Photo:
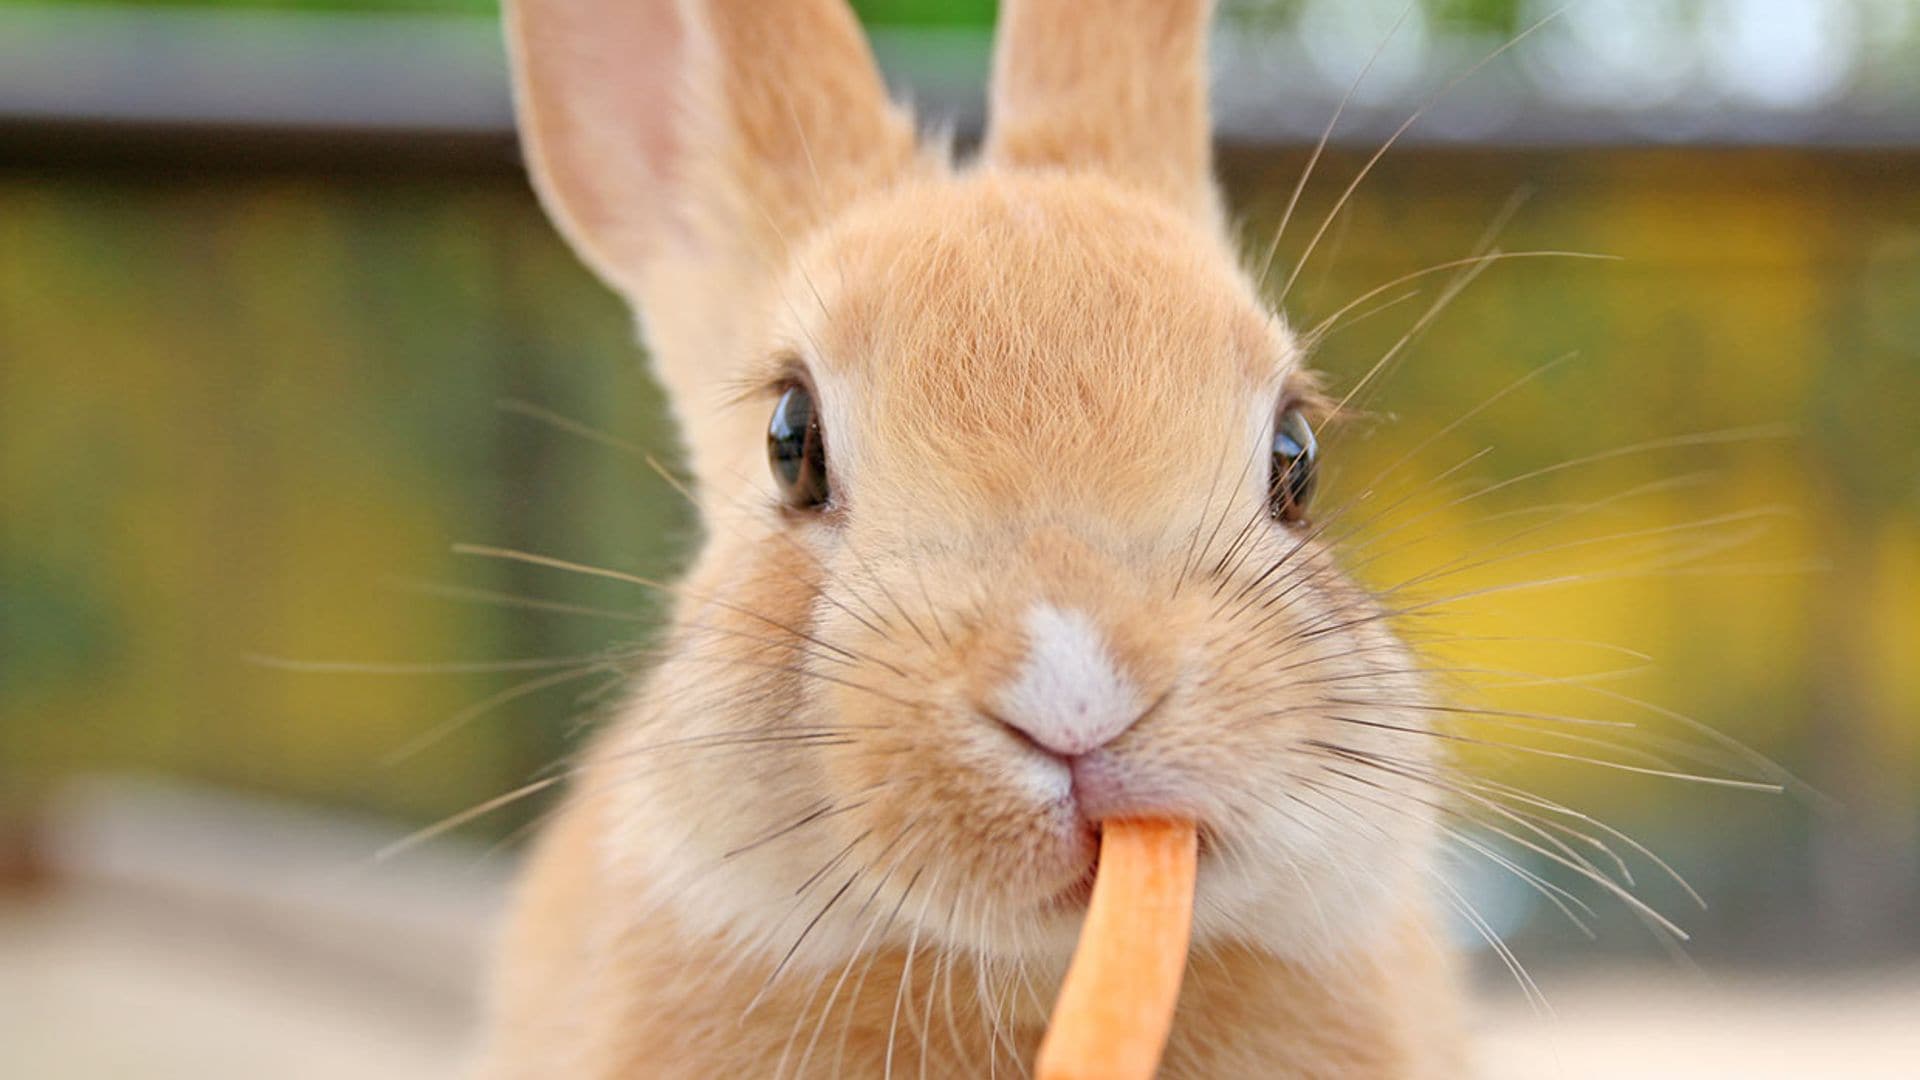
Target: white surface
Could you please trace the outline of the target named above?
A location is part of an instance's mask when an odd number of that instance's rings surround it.
[[[66,886],[34,897],[0,894],[0,1078],[7,1080],[256,1080],[438,1080],[460,1076],[472,1027],[479,968],[507,866],[456,844],[437,845],[370,870],[364,858],[393,836],[296,809],[190,790],[121,783],[80,788],[61,811],[52,854]],[[1920,968],[1842,976],[1701,977],[1673,968],[1611,973],[1536,972],[1558,1019],[1535,1016],[1512,990],[1489,999],[1480,1010],[1480,1057],[1491,1080],[1576,1080],[1633,1077],[1887,1080],[1920,1078]]]
[[[1759,981],[1723,980],[1713,987],[1673,970],[1543,980],[1557,1020],[1535,1017],[1517,1000],[1489,1010],[1481,1047],[1486,1076],[1500,1080],[1618,1080],[1625,1077],[1736,1078],[1743,1080],[1804,1080],[1817,1077],[1850,1080],[1913,1080],[1920,1075],[1920,973],[1910,969],[1878,975],[1770,977]]]
[[[25,1080],[214,1080],[273,1077],[277,1080],[436,1080],[458,1076],[468,1028],[465,1009],[317,959],[232,930],[221,922],[193,923],[97,897],[68,897],[57,903],[0,905],[0,1076]]]
[[[459,1076],[469,1033],[470,1004],[296,949],[176,912],[147,910],[88,894],[46,904],[0,903],[0,1076],[37,1080],[219,1080],[270,1077],[292,1080],[437,1080]],[[1666,970],[1644,975],[1546,979],[1558,1021],[1535,1018],[1516,998],[1489,1004],[1482,1027],[1482,1058],[1491,1079],[1529,1080],[1641,1077],[1908,1080],[1920,1074],[1920,974],[1776,981],[1709,990]]]

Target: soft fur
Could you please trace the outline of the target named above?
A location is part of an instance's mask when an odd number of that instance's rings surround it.
[[[1433,815],[1414,777],[1433,763],[1416,663],[1310,530],[1266,517],[1266,446],[1279,402],[1312,397],[1292,336],[1238,265],[1209,174],[1204,45],[1208,5],[1197,0],[1006,1],[982,160],[959,168],[915,143],[908,118],[890,103],[844,0],[516,0],[507,6],[520,112],[536,183],[555,219],[597,272],[634,302],[683,424],[710,537],[678,596],[668,655],[597,742],[533,859],[505,942],[482,1073],[490,1077],[966,1076],[1025,1071],[1072,947],[1097,836],[1061,762],[991,715],[989,702],[1022,669],[1026,613],[1041,602],[1082,613],[1102,632],[1114,666],[1152,707],[1098,751],[1129,811],[1190,814],[1204,836],[1193,955],[1163,1072],[1169,1076],[1445,1077],[1461,1074],[1452,974],[1426,908]],[[766,418],[778,388],[797,379],[814,387],[829,450],[834,502],[813,515],[783,509],[764,462]],[[1376,754],[1408,770],[1341,783],[1330,746]]]

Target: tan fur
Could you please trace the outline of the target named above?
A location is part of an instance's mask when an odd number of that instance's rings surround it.
[[[1194,816],[1204,830],[1194,956],[1163,1073],[1172,1076],[1443,1077],[1461,1072],[1451,967],[1426,910],[1432,813],[1417,784],[1380,772],[1362,790],[1330,780],[1326,744],[1431,764],[1417,665],[1316,540],[1265,518],[1265,442],[1277,401],[1306,387],[1292,338],[1236,265],[1207,174],[1203,3],[1006,4],[988,153],[968,170],[915,150],[840,2],[524,0],[509,4],[521,113],[541,194],[593,266],[634,301],[685,424],[711,534],[677,602],[669,654],[598,741],[530,866],[502,954],[484,1073],[491,1077],[884,1075],[968,1076],[1025,1069],[1073,943],[1095,835],[1061,787],[1061,767],[990,716],[989,702],[1028,654],[1021,614],[1041,602],[1082,612],[1098,626],[1117,670],[1154,706],[1102,752],[1146,810]],[[834,502],[817,516],[783,509],[766,471],[764,433],[773,392],[794,377],[812,384],[829,446]],[[675,73],[636,77],[630,55]]]
[[[1213,226],[1219,203],[1212,185],[1205,52],[1208,0],[1111,0],[1095,5],[1029,0],[1013,0],[1002,5],[1001,36],[993,74],[993,124],[985,154],[995,164],[1032,168],[1044,166],[1093,169],[1158,194]]]
[[[617,911],[621,892],[591,875],[598,862],[584,849],[597,834],[593,816],[611,808],[584,800],[545,838],[522,902],[512,948],[532,950],[545,961],[535,970],[563,977],[528,991],[542,1008],[508,1011],[497,1025],[491,1075],[695,1078],[774,1075],[784,1059],[789,1076],[807,1059],[807,1076],[879,1076],[891,1060],[896,1076],[985,1076],[989,1059],[1017,1076],[1038,1047],[1046,1017],[1041,998],[1053,985],[1022,986],[1005,971],[984,973],[967,955],[917,953],[910,968],[903,947],[873,949],[841,984],[797,978],[755,1004],[752,1023],[736,1023],[771,968],[767,962],[713,970],[725,943],[691,934],[668,917],[637,922]],[[1185,983],[1162,1074],[1171,1077],[1397,1078],[1450,1080],[1466,1074],[1453,1029],[1458,1022],[1448,958],[1438,953],[1417,910],[1383,929],[1377,947],[1353,953],[1334,978],[1240,945],[1226,945],[1197,959]],[[551,930],[584,919],[589,925],[629,927],[615,940]],[[982,999],[1006,1002],[996,1030],[980,1006]],[[828,995],[835,998],[827,1023],[819,1018]]]

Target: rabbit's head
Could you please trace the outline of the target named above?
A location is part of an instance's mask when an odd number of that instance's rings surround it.
[[[998,957],[1064,956],[1079,920],[1102,819],[1174,813],[1201,823],[1198,940],[1238,940],[1302,959],[1325,955],[1382,924],[1424,868],[1432,822],[1417,779],[1433,766],[1422,679],[1373,598],[1336,570],[1312,505],[1320,408],[1293,337],[1240,264],[1211,183],[1205,53],[1209,4],[1196,0],[1003,3],[986,138],[976,160],[954,166],[891,101],[844,0],[521,0],[508,4],[522,128],[544,203],[587,262],[634,305],[684,430],[709,538],[680,598],[668,658],[618,719],[598,771],[621,820],[611,860],[681,919],[754,949],[836,959],[882,940],[934,942]],[[1328,782],[1349,753],[1391,763],[1358,787]]]

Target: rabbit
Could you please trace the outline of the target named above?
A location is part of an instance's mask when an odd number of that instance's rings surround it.
[[[1207,80],[1208,0],[1005,0],[1000,7],[984,143],[963,163],[892,101],[846,0],[507,0],[505,14],[520,129],[536,193],[581,260],[635,308],[682,434],[706,537],[674,600],[661,658],[576,762],[566,798],[533,847],[501,943],[477,1074],[490,1078],[1020,1075],[1029,1068],[1087,903],[1103,819],[1178,814],[1201,830],[1193,953],[1161,1073],[1170,1077],[1455,1077],[1466,1071],[1459,979],[1430,892],[1437,822],[1416,781],[1439,757],[1421,704],[1436,696],[1375,598],[1339,570],[1312,513],[1325,403],[1295,337],[1243,267],[1212,177]],[[1361,790],[1324,783],[1343,753],[1398,763]]]

